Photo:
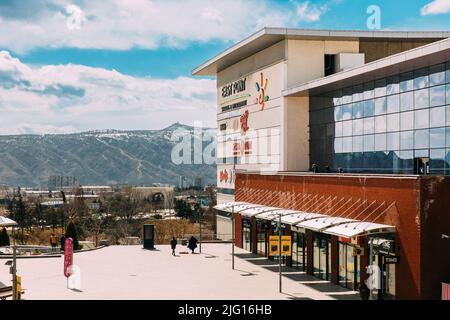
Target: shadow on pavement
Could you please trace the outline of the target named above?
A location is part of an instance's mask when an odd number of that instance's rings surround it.
[[[293,268],[282,266],[283,277],[285,277],[298,282],[320,292],[327,294],[327,296],[340,300],[360,300],[359,293],[331,283],[312,276]],[[277,262],[251,253],[244,253],[242,254],[235,254],[235,256],[255,265],[264,267],[263,268],[273,272],[279,272],[279,265],[278,267]],[[282,293],[290,296],[289,299],[296,300],[312,300],[305,297],[300,297],[285,293]]]

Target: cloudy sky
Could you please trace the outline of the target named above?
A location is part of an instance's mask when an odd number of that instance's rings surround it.
[[[79,132],[94,129],[159,129],[178,121],[191,125],[198,120],[209,126],[215,126],[215,80],[210,78],[193,78],[190,74],[192,69],[235,42],[265,26],[338,29],[366,29],[367,7],[375,3],[381,7],[382,30],[450,30],[450,0],[369,0],[312,0],[308,1],[294,0],[279,1],[271,0],[184,0],[180,1],[134,0],[0,0],[0,134]]]

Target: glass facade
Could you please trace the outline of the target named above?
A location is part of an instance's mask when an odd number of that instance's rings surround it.
[[[248,251],[251,252],[252,250],[251,242],[252,236],[252,232],[251,221],[246,219],[243,219],[242,222],[242,232],[243,242],[242,240],[243,245],[243,249]]]
[[[330,270],[331,262],[331,257],[330,246],[331,248],[330,236],[325,234],[319,233],[314,233],[313,242],[313,272],[314,276],[324,280],[330,280],[331,276],[331,268]]]
[[[430,174],[450,174],[450,62],[399,74],[320,95],[310,97],[310,141],[311,165],[315,164],[322,170],[328,166],[334,171],[341,167],[345,172],[399,173],[414,173],[414,157],[425,157],[430,159]]]
[[[261,220],[257,220],[257,253],[260,255],[267,257],[268,255],[268,236],[270,225],[270,223]]]
[[[306,261],[307,253],[306,238],[305,233],[301,232],[293,231],[291,231],[292,241],[292,267],[298,269],[302,271],[306,271]]]
[[[346,243],[339,242],[339,284],[343,286],[353,290],[357,290],[359,285],[360,276],[359,265],[359,256],[353,255],[354,246]]]

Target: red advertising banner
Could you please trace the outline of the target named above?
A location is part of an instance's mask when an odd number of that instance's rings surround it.
[[[442,300],[450,300],[450,283],[442,283]]]
[[[70,237],[65,240],[64,251],[64,276],[68,278],[71,274],[71,267],[73,263],[73,241]]]

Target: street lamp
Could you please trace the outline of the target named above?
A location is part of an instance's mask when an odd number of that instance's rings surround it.
[[[234,211],[234,205],[232,205],[232,214],[231,218],[232,222],[232,255],[232,269],[234,270],[235,263],[234,262],[234,252],[235,234],[235,228]]]
[[[13,300],[17,300],[17,277],[16,272],[17,274],[16,261],[16,244],[14,232],[15,230],[15,226],[17,226],[17,222],[8,218],[1,216],[0,217],[0,227],[12,227],[13,247],[13,259],[11,268],[13,286]]]

